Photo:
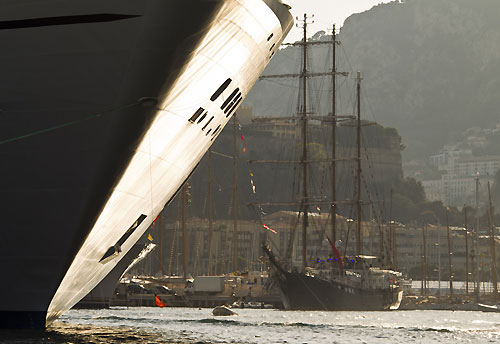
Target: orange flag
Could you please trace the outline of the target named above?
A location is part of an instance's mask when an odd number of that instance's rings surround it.
[[[166,303],[163,302],[158,295],[155,295],[155,300],[156,306],[157,306],[162,308],[166,306]]]

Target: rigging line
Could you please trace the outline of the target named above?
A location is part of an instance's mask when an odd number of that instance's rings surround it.
[[[317,296],[315,292],[310,288],[308,284],[304,282],[304,279],[305,275],[301,274],[298,275],[300,281],[301,281],[308,290],[316,299],[321,305],[324,309],[326,312],[328,309],[325,304],[321,301],[321,298]]]
[[[285,87],[292,89],[299,89],[299,87],[297,86],[292,85],[285,83],[273,80],[274,79],[267,78],[261,81],[266,81],[273,84]]]
[[[370,204],[375,204],[372,200],[369,192],[368,191],[367,184],[363,174],[362,173],[361,178],[362,180],[365,187],[365,188],[367,195]],[[386,244],[386,236],[384,236],[384,240],[383,240],[382,244],[387,255],[388,254],[389,254],[389,246],[387,242]],[[376,221],[380,224],[380,223],[375,211],[374,216]],[[382,231],[383,229],[382,227],[381,229],[379,224],[379,230]],[[390,258],[390,255],[388,255],[389,256]]]
[[[370,171],[371,180],[373,181],[373,186],[375,193],[375,195],[377,199],[381,199],[380,194],[377,183],[375,183],[373,168],[371,160],[370,161],[366,147],[367,146],[363,146],[364,150],[367,160]],[[368,184],[365,178],[365,174],[362,174],[362,179],[364,183],[367,195],[370,201],[372,204],[371,195],[369,191]],[[381,204],[377,206],[381,207]]]
[[[354,111],[356,101],[354,99],[356,98],[355,93],[356,95],[356,85],[353,84],[355,83],[350,83],[350,81],[346,77],[337,88],[342,90],[342,88],[347,89],[348,97],[347,101],[344,102],[342,97],[339,97],[338,101],[339,105],[339,110],[342,110],[342,108],[349,109],[349,103],[352,106],[351,113],[355,114],[355,109]],[[350,91],[349,87],[352,87]]]
[[[168,270],[170,277],[172,274],[172,264],[174,255],[175,245],[177,238],[177,231],[178,221],[175,222],[174,227],[172,238],[171,248],[170,253],[170,257],[168,266]],[[177,218],[178,216],[178,207],[177,209]]]
[[[233,159],[233,157],[225,154],[214,151],[212,151],[212,154],[227,158],[232,159]]]
[[[370,157],[370,156],[367,149],[367,139],[364,134],[364,133],[361,134],[362,138],[362,142],[366,144],[363,145],[364,154],[365,152],[366,161],[370,170],[370,174],[373,182],[375,180],[374,175],[376,173],[375,168],[373,164],[374,163]],[[378,145],[379,150],[380,149],[382,148],[381,145]]]
[[[347,83],[347,78],[342,78],[342,79],[339,84],[337,80],[337,90],[338,88],[337,94],[339,94],[344,91],[343,90],[347,88],[347,86],[345,86]],[[343,97],[337,96],[336,101],[337,105],[338,113],[343,113],[344,105]]]
[[[370,171],[370,175],[372,179],[373,185],[374,191],[375,189],[375,194],[378,199],[380,199],[380,195],[381,193],[379,192],[377,183],[375,183],[374,173],[375,174],[376,173],[375,168],[373,165],[373,163],[372,159],[370,159],[367,149],[367,145],[365,144],[363,147],[366,158],[368,165],[368,167]],[[362,132],[362,139],[364,143],[366,141],[365,137]]]
[[[352,73],[353,71],[354,73],[354,69],[351,64],[349,57],[349,55],[348,55],[346,50],[343,44],[340,45],[342,52],[343,52],[347,62]]]
[[[286,251],[285,260],[286,263],[291,265],[291,261],[294,243],[295,241],[296,230],[300,220],[300,212],[297,212],[297,216],[295,217],[295,221],[290,231],[290,235]]]
[[[351,74],[354,74],[355,71],[350,61],[349,56],[343,44],[340,44],[340,46],[346,61],[349,66],[350,70],[351,70]],[[351,101],[353,104],[353,113],[355,113],[355,108],[354,108],[356,104],[352,100],[352,94],[355,94],[353,93],[355,92],[351,93]],[[356,89],[356,85],[352,85],[354,86],[354,90]]]
[[[331,79],[331,77],[321,77],[319,80],[319,86],[316,92],[318,99],[318,105],[322,104],[322,98],[325,94],[329,96],[331,93],[331,87],[329,87],[325,90],[324,84]],[[325,55],[325,59],[322,70],[327,71],[330,69],[331,59],[330,55],[332,51],[332,47],[329,45]],[[318,112],[322,111],[323,110],[318,107]],[[331,86],[329,82],[328,83],[328,85]],[[330,99],[328,99],[329,103]]]
[[[103,112],[92,115],[85,118],[68,122],[58,125],[36,131],[15,137],[14,137],[0,141],[0,145],[29,138],[35,136],[60,129],[66,127],[74,125],[105,116],[106,115],[118,110],[120,110],[131,107],[139,103],[137,100],[136,102]]]
[[[276,192],[276,188],[277,188],[281,189],[279,183],[280,180],[278,176],[283,172],[283,169],[279,166],[275,166],[273,167],[269,166],[270,170],[271,168],[271,173],[273,173],[273,182],[271,188],[271,195],[275,195],[278,196],[279,192]],[[282,160],[283,156],[285,153],[285,140],[280,140],[281,144],[281,146],[279,150],[279,153],[278,160]],[[274,201],[273,197],[272,200]]]
[[[375,117],[375,115],[371,106],[371,103],[367,100],[369,99],[366,95],[365,93],[368,93],[367,90],[367,88],[364,88],[365,92],[362,93],[361,96],[363,100],[363,103],[366,104],[367,104],[369,110],[375,123],[377,123],[377,121]],[[376,136],[376,140],[379,145],[380,145],[381,141],[379,136]],[[365,105],[365,109],[366,109],[366,105]]]
[[[264,238],[264,243],[267,238],[267,240],[273,245],[275,251],[279,254],[277,255],[281,255],[281,251],[280,248],[275,242],[268,234],[267,228],[265,234],[266,239],[265,239]],[[258,212],[257,211],[255,206],[252,206],[253,209],[257,215],[258,218],[260,223],[260,226],[263,227],[264,223],[263,218],[262,220],[262,215]]]
[[[201,264],[199,263],[200,251],[201,242],[203,238],[203,232],[201,231],[199,231],[196,246],[196,256],[193,271],[194,269],[194,274],[195,276],[199,275],[198,269],[202,270],[201,269],[199,266]]]
[[[331,212],[328,212],[328,215],[327,220],[324,224],[319,237],[320,241],[320,245],[317,245],[316,250],[316,256],[318,255],[320,248],[321,245],[322,247],[323,238],[326,238],[325,234],[331,217]]]
[[[362,96],[363,100],[363,102],[367,105],[368,109],[371,114],[374,121],[377,122],[377,120],[374,113],[373,109],[369,100],[370,99],[368,96],[368,91],[367,93],[368,88],[364,88],[364,92]]]
[[[320,197],[323,198],[323,193],[325,189],[325,185],[327,182],[327,176],[329,177],[331,174],[331,169],[328,167],[330,166],[326,167],[323,166],[320,179],[321,180],[320,185]],[[328,165],[330,165],[329,163]]]
[[[345,237],[344,252],[344,254],[342,255],[346,256],[349,240],[351,229],[351,223],[354,221],[349,221],[347,224],[347,229]],[[352,220],[354,208],[354,204],[353,202],[350,206],[350,210],[348,219],[350,219]],[[355,174],[354,170],[354,166],[352,163],[351,168],[351,174],[349,175],[354,176]],[[352,190],[353,195],[352,200],[353,198],[354,200],[356,191],[354,190]],[[354,186],[354,182],[353,180],[353,184]]]

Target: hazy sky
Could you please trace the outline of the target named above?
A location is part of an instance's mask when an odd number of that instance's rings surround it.
[[[393,0],[281,0],[292,7],[291,12],[294,18],[298,16],[302,20],[305,12],[309,16],[314,14],[314,18],[310,18],[316,22],[310,26],[309,35],[310,36],[318,31],[323,30],[330,32],[334,22],[339,29],[343,24],[345,19],[354,13],[359,13],[367,10],[378,4],[389,2]],[[298,40],[302,38],[302,32],[300,28],[294,27],[289,34],[286,40],[288,42]]]

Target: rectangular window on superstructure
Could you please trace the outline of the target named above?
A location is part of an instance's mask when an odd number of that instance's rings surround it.
[[[189,120],[189,122],[194,123],[199,116],[203,113],[204,110],[201,106],[191,117]]]
[[[213,115],[207,123],[206,123],[202,129],[203,130],[207,129],[206,128],[214,118],[214,117]]]
[[[225,114],[229,113],[229,111],[237,100],[241,97],[241,92],[239,92],[235,98],[233,100],[226,108],[224,111]]]
[[[226,117],[230,117],[229,116],[231,112],[234,108],[236,103],[240,103],[238,102],[241,101],[242,97],[242,95],[240,92],[237,97],[234,100],[224,111],[224,112],[226,115]]]
[[[202,115],[204,116],[201,116],[197,123],[199,124],[204,120],[208,113],[209,112],[206,112]]]
[[[144,220],[147,216],[143,214],[139,216],[139,217],[125,233],[120,239],[117,243],[117,244],[121,246],[139,226]]]
[[[229,85],[230,84],[232,80],[229,77],[215,92],[211,97],[210,99],[211,101],[215,101],[224,91]]]
[[[236,88],[231,94],[224,102],[221,107],[221,110],[224,110],[233,99],[239,91],[239,88]]]
[[[222,125],[218,125],[218,126],[214,131],[212,134],[213,137],[219,130],[221,126]]]
[[[238,106],[241,102],[243,98],[241,97],[239,97],[239,98],[231,108],[226,117],[228,117]]]
[[[274,34],[272,33],[268,36],[267,41],[270,41]]]
[[[121,237],[114,245],[110,247],[99,261],[100,263],[104,264],[111,260],[121,252],[121,247],[125,242],[134,232],[141,224],[147,216],[142,213],[138,218]]]

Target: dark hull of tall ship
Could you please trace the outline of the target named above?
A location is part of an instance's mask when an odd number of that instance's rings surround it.
[[[76,0],[62,2],[58,0],[7,0],[0,3],[0,156],[2,163],[0,174],[0,268],[3,278],[0,288],[0,328],[43,328],[89,293],[114,267],[146,230],[192,172],[205,152],[232,116],[290,29],[292,22],[288,9],[280,0]]]
[[[398,308],[401,301],[401,291],[398,289],[365,289],[357,288],[344,284],[306,275],[298,272],[287,272],[278,277],[281,296],[285,309],[294,310],[312,310],[335,311],[380,311]]]
[[[311,310],[334,311],[380,311],[399,308],[402,297],[402,289],[396,286],[390,286],[386,288],[360,287],[347,283],[343,283],[339,280],[332,280],[295,271],[289,272],[282,267],[268,247],[264,247],[264,252],[268,255],[275,274],[274,280],[277,282],[283,304],[286,310]]]

